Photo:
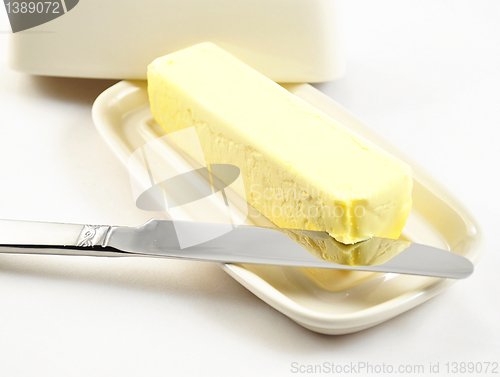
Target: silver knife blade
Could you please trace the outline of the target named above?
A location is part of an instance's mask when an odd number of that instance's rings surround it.
[[[473,271],[473,265],[468,259],[448,251],[421,244],[375,237],[353,245],[344,245],[337,242],[325,232],[246,226],[241,225],[229,231],[226,224],[217,224],[153,219],[138,227],[102,226],[0,220],[0,252],[9,253],[71,255],[104,256],[148,256],[228,263],[256,264],[397,273],[459,279],[468,277]],[[184,232],[207,241],[188,247],[181,247],[177,232]]]

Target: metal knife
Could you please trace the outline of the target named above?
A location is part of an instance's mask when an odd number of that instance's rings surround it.
[[[0,253],[38,254],[117,257],[126,256],[147,256],[230,263],[256,264],[397,273],[459,279],[468,277],[473,271],[473,265],[468,259],[448,251],[424,245],[375,237],[352,245],[343,245],[332,239],[326,232],[245,226],[241,225],[227,231],[227,224],[219,224],[153,219],[138,227],[84,225],[10,220],[0,220]],[[182,248],[177,237],[179,230],[209,240],[192,246]]]

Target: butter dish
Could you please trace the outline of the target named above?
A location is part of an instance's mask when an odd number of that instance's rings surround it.
[[[394,274],[353,271],[325,271],[321,269],[251,265],[220,264],[226,272],[264,301],[304,327],[317,332],[328,334],[343,334],[362,330],[383,322],[416,306],[442,292],[453,284],[454,280]],[[414,173],[413,207],[401,238],[411,241],[446,249],[466,257],[475,263],[479,260],[482,237],[474,219],[460,202],[414,161],[410,159],[330,98],[307,84],[283,85],[289,91],[318,108],[388,152],[412,166]],[[145,81],[123,81],[108,89],[99,96],[93,107],[93,120],[99,132],[123,163],[127,164],[129,158],[136,149],[165,134],[151,114]],[[180,220],[198,220],[187,213]]]
[[[318,82],[338,79],[344,73],[344,59],[338,31],[338,0],[216,0],[212,1],[192,0],[157,0],[124,2],[119,0],[86,0],[79,2],[67,13],[47,23],[10,35],[9,63],[11,68],[23,72],[39,75],[96,78],[127,79],[145,79],[147,66],[153,59],[198,43],[209,41],[213,42],[275,81],[282,82]]]

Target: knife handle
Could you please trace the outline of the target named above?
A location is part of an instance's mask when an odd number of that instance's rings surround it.
[[[53,223],[44,222],[9,220],[0,220],[0,253],[40,254],[63,255],[100,256],[122,256],[127,255],[119,250],[108,248],[106,244],[110,226]]]

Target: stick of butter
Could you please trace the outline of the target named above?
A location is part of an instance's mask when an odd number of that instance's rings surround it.
[[[195,126],[207,164],[233,164],[240,168],[244,183],[246,200],[278,226],[288,228],[326,231],[339,242],[350,244],[375,236],[391,238],[399,237],[411,209],[412,173],[410,167],[353,132],[318,109],[292,94],[212,43],[202,43],[157,59],[148,66],[148,87],[151,109],[158,123],[169,133]]]

